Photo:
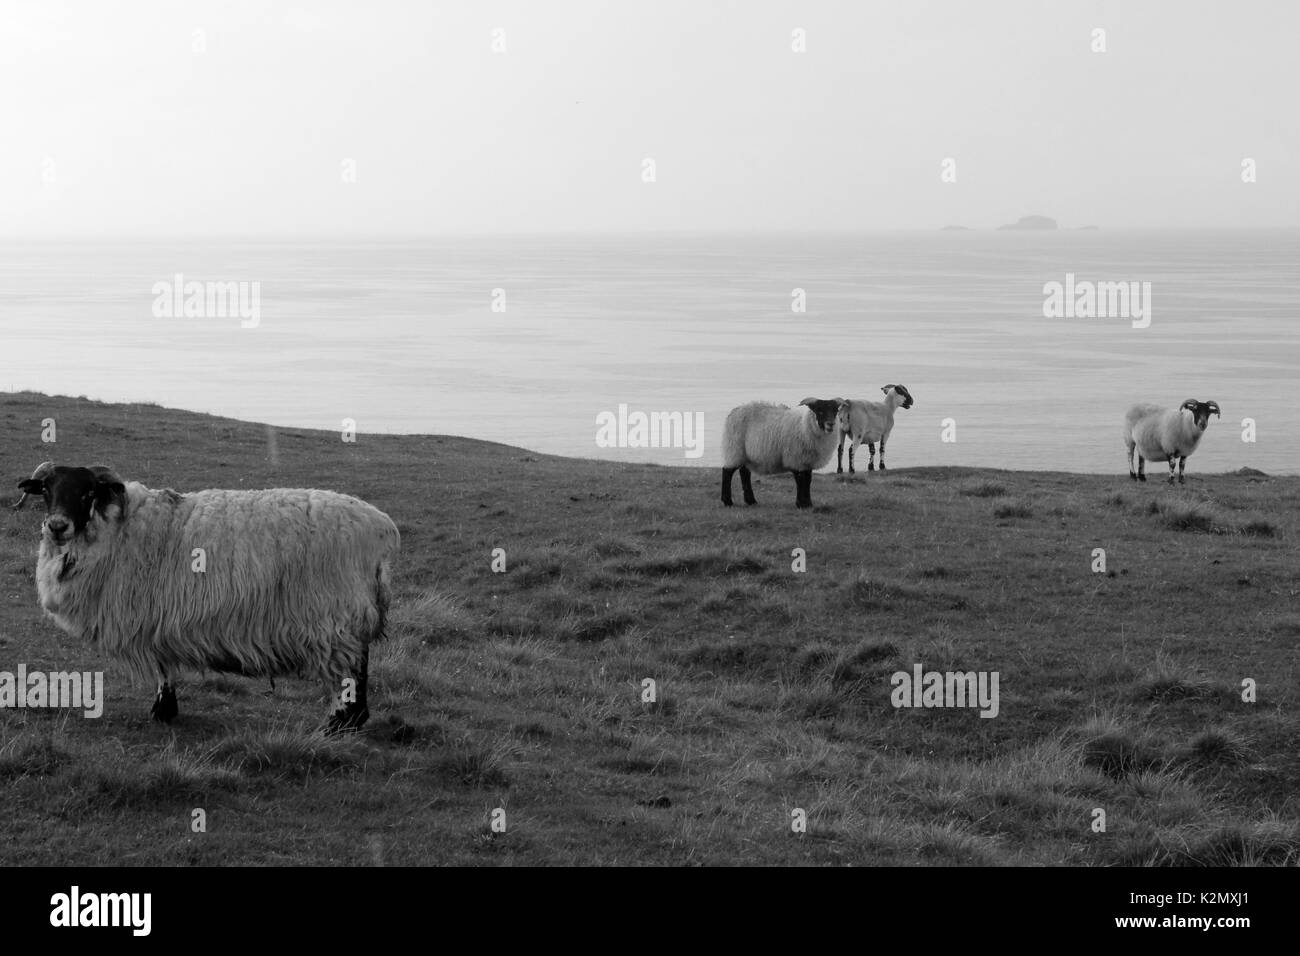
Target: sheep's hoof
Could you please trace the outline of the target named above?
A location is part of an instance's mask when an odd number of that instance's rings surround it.
[[[868,468],[868,471],[875,471],[876,469],[874,464],[870,464]]]
[[[729,507],[733,506],[733,501],[729,498],[723,498],[722,501],[723,505]]]
[[[805,500],[796,500],[796,508],[809,508],[813,506],[811,500],[803,501]]]
[[[354,704],[335,711],[331,714],[325,732],[325,736],[333,736],[342,733],[351,733],[358,732],[370,716],[367,708],[357,709]]]
[[[1180,475],[1178,479],[1178,482],[1180,485],[1185,483],[1185,481],[1182,475]]]
[[[843,472],[843,468],[841,467],[837,467],[837,474],[842,474]],[[850,473],[852,473],[852,468],[850,468]]]
[[[744,499],[746,505],[751,506],[758,504],[755,497],[749,496]]]
[[[1138,481],[1138,476],[1136,472],[1130,471],[1130,478],[1134,481]]]
[[[178,704],[174,690],[170,687],[166,687],[160,690],[151,708],[151,716],[154,720],[165,723],[170,723],[178,714]]]
[[[1146,482],[1147,478],[1145,474],[1138,474],[1137,480],[1141,482]]]
[[[883,471],[887,470],[885,465],[882,461],[879,467],[879,471]]]

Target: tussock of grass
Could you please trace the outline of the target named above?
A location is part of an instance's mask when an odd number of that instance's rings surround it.
[[[836,649],[823,641],[802,646],[795,654],[792,663],[795,673],[804,676],[814,673],[835,659],[837,655]]]
[[[1259,537],[1274,537],[1278,535],[1278,528],[1273,522],[1262,519],[1255,519],[1243,523],[1240,527],[1240,532],[1245,535]]]
[[[1131,688],[1134,699],[1157,702],[1168,702],[1187,699],[1198,700],[1231,699],[1234,693],[1233,688],[1225,684],[1221,684],[1199,675],[1190,675],[1182,673],[1171,660],[1162,655],[1158,655],[1152,666]]]
[[[365,761],[364,749],[353,734],[327,737],[321,732],[290,728],[259,729],[246,727],[219,740],[210,751],[210,760],[246,775],[282,775],[295,778],[311,775],[358,769]]]
[[[169,750],[154,760],[142,763],[133,755],[117,754],[111,759],[95,765],[80,764],[69,772],[56,777],[63,812],[70,816],[114,810],[155,810],[162,807],[208,800],[215,794],[238,790],[241,784],[239,774],[216,763],[210,754]]]
[[[504,787],[509,783],[505,769],[506,763],[515,751],[515,745],[506,738],[490,743],[481,742],[470,736],[462,736],[449,742],[442,752],[436,755],[430,768],[435,775],[448,778],[466,786],[481,788]]]
[[[860,577],[856,580],[846,583],[844,601],[857,611],[875,611],[892,609],[901,604],[915,604],[931,600],[931,593],[921,589],[890,584],[883,581]]]
[[[1001,505],[996,508],[994,512],[994,516],[999,519],[1022,518],[1030,518],[1033,514],[1032,509],[1023,503],[1016,502]]]
[[[1190,742],[1189,751],[1192,758],[1204,764],[1235,765],[1244,763],[1251,759],[1251,750],[1246,739],[1235,730],[1225,727],[1217,727],[1205,730],[1197,734]]]
[[[1167,497],[1155,499],[1149,502],[1146,509],[1148,514],[1159,516],[1161,525],[1171,530],[1196,533],[1219,534],[1229,533],[1233,529],[1230,521],[1211,505],[1205,502],[1190,502]]]
[[[830,676],[832,686],[837,688],[844,685],[873,678],[898,669],[895,665],[900,651],[894,643],[886,641],[867,641],[859,644],[839,657],[834,664]]]
[[[22,776],[42,776],[54,773],[70,754],[49,735],[36,736],[16,736],[0,744],[0,780]]]
[[[622,635],[636,624],[636,619],[632,614],[620,611],[612,611],[589,617],[573,617],[563,622],[563,626],[554,629],[553,635],[556,639],[585,642],[596,642],[608,640]]]
[[[648,775],[665,776],[682,774],[685,765],[681,756],[666,749],[652,738],[636,737],[631,740],[626,752],[609,758],[601,762],[602,766],[620,773],[636,775]]]
[[[961,485],[958,489],[960,494],[971,497],[987,498],[1004,496],[1009,493],[1005,485],[991,481],[976,481]]]
[[[450,596],[439,591],[428,590],[410,597],[404,597],[394,602],[387,623],[388,633],[393,640],[412,636],[420,645],[437,646],[453,639],[461,639],[477,632],[478,626],[475,617]]]
[[[1196,831],[1190,834],[1178,831],[1159,834],[1124,863],[1129,865],[1197,867],[1274,866],[1294,866],[1300,863],[1300,829],[1293,824],[1266,821],[1258,823],[1235,824]]]
[[[624,561],[618,565],[619,570],[643,576],[757,574],[767,570],[770,563],[750,554],[745,554],[729,548],[690,548],[679,549],[674,553]]]
[[[671,660],[698,671],[716,674],[773,675],[783,670],[789,661],[789,650],[778,644],[758,639],[747,639],[742,637],[699,640],[673,654]]]
[[[1127,730],[1118,729],[1098,734],[1084,741],[1081,748],[1082,762],[1113,779],[1120,779],[1133,774],[1162,769],[1168,762],[1161,748],[1150,736],[1136,734]]]

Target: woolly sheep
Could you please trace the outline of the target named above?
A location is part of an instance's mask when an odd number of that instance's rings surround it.
[[[1175,464],[1177,460],[1178,483],[1184,483],[1185,459],[1195,451],[1207,427],[1209,414],[1221,417],[1219,406],[1214,401],[1204,402],[1189,398],[1177,410],[1169,410],[1153,404],[1139,404],[1132,406],[1126,414],[1123,434],[1127,450],[1130,476],[1133,480],[1146,481],[1145,466],[1146,459],[1167,461],[1170,469],[1169,484],[1174,482]],[[1133,471],[1133,457],[1136,449],[1138,456],[1138,469]]]
[[[843,473],[843,443],[846,438],[851,442],[849,449],[849,473],[855,473],[854,460],[856,449],[861,442],[866,441],[869,451],[869,471],[875,470],[875,442],[880,442],[880,471],[886,470],[885,459],[885,446],[894,424],[894,415],[896,408],[911,409],[914,400],[904,385],[886,385],[881,389],[885,396],[884,402],[848,401],[840,411],[837,423],[837,473]]]
[[[46,507],[35,577],[41,606],[66,633],[96,642],[138,677],[156,676],[160,682],[151,715],[167,723],[179,712],[170,676],[182,668],[204,669],[267,677],[298,672],[322,680],[337,700],[327,731],[358,730],[369,716],[366,701],[368,645],[382,636],[390,597],[390,568],[399,548],[399,531],[388,516],[360,499],[324,490],[276,489],[257,491],[207,490],[189,494],[150,489],[137,482],[124,483],[111,469],[56,466],[47,461],[18,485],[25,494],[44,496]]]
[[[811,507],[810,489],[812,470],[826,465],[834,448],[836,415],[843,402],[840,398],[825,400],[807,397],[795,408],[764,402],[754,402],[734,408],[726,417],[722,441],[723,466],[721,500],[727,507],[733,504],[731,491],[732,477],[739,469],[745,504],[756,504],[751,484],[751,471],[766,475],[789,471],[794,474],[796,486],[796,507]]]

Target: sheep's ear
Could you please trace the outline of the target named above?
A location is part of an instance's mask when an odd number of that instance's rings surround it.
[[[44,493],[44,482],[42,479],[26,478],[21,480],[17,483],[17,487],[26,494],[41,495]]]
[[[814,397],[810,397],[803,400],[798,404],[805,406],[809,406],[820,400]]]
[[[1198,403],[1195,399],[1189,399],[1180,406],[1180,410],[1184,409],[1191,410],[1194,414],[1197,409]]]
[[[881,388],[882,393],[886,394],[896,386],[892,385],[886,385]]]

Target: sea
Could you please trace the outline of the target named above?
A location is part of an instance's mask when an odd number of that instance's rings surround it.
[[[888,453],[890,467],[949,465],[1103,473],[1128,471],[1121,433],[1125,411],[1134,402],[1216,401],[1222,409],[1188,467],[1195,473],[1255,468],[1271,474],[1300,474],[1300,231],[1110,231],[1104,230],[747,235],[705,234],[463,236],[412,240],[292,240],[50,241],[0,243],[0,391],[32,390],[112,401],[145,401],[279,426],[376,433],[432,433],[468,436],[558,455],[715,468],[727,410],[754,399],[794,405],[806,397],[879,400],[883,385],[905,384],[916,404],[897,413]]]

